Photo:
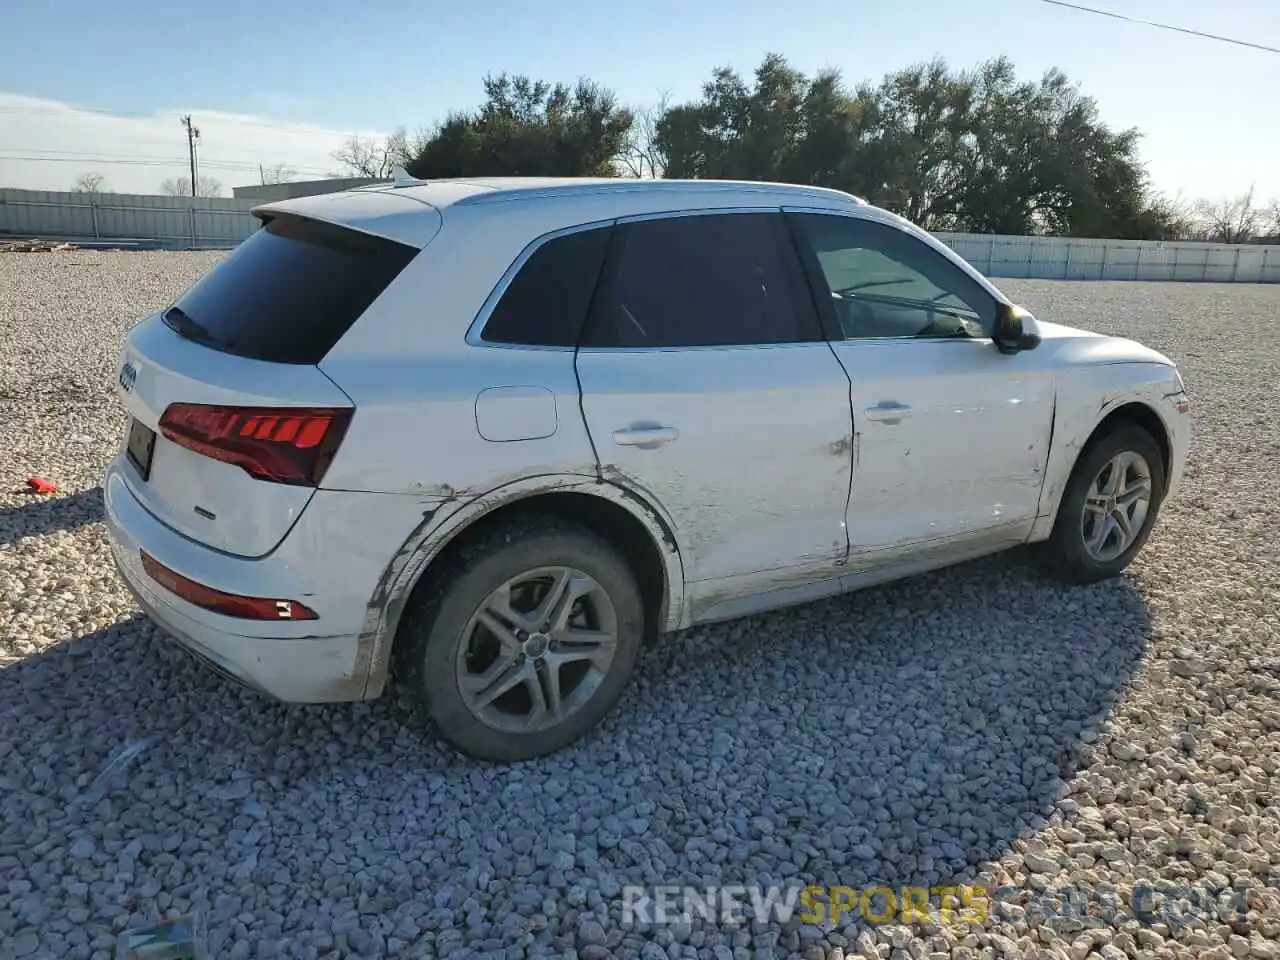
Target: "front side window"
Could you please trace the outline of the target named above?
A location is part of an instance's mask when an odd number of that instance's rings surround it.
[[[858,218],[816,214],[792,214],[797,236],[831,299],[837,326],[844,339],[925,338],[982,338],[991,336],[996,313],[997,301],[970,276],[919,239],[890,225]]]
[[[686,215],[618,225],[583,345],[614,348],[655,348],[792,343],[822,339],[798,259],[780,214],[772,213]]]

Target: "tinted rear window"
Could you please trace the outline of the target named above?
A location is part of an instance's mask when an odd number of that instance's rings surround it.
[[[634,222],[619,227],[583,345],[613,348],[656,348],[808,342],[822,339],[800,264],[780,213],[730,213],[672,217]]]
[[[588,311],[609,241],[610,228],[598,228],[569,234],[546,242],[533,253],[510,283],[484,327],[483,337],[486,341],[512,344],[574,347]]]
[[[418,252],[416,248],[305,218],[278,214],[269,220],[209,273],[187,290],[165,316],[166,323],[187,338],[231,354],[273,362],[311,364],[319,362],[366,309]]]

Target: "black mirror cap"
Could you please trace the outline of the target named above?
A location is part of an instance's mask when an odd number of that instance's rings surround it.
[[[1041,343],[1041,336],[1036,321],[1030,312],[1016,305],[1001,303],[998,308],[993,333],[993,339],[1000,352],[1008,354],[1034,349]]]

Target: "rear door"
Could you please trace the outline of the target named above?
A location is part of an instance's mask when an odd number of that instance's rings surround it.
[[[1053,371],[1045,366],[1048,351],[1001,354],[990,339],[998,301],[960,267],[905,229],[861,217],[796,212],[787,214],[833,334],[833,348],[850,377],[857,452],[848,519],[852,567],[865,560],[890,562],[932,545],[992,537],[1019,541],[1036,515],[1051,431],[1054,394]]]
[[[644,219],[618,224],[576,361],[586,422],[602,469],[647,492],[667,511],[682,544],[689,579],[703,582],[703,596],[719,587],[729,594],[777,585],[780,575],[832,572],[848,550],[844,522],[851,470],[849,383],[821,332],[783,217],[776,212],[715,212]]]
[[[416,248],[329,224],[290,215],[275,215],[163,312],[139,324],[125,339],[117,389],[131,418],[121,450],[123,472],[134,495],[156,518],[194,540],[239,556],[261,556],[281,541],[310,499],[316,487],[301,478],[264,479],[249,446],[261,437],[270,470],[312,453],[325,412],[350,410],[351,402],[315,365],[418,252]],[[234,429],[233,443],[241,443],[238,463],[216,458],[168,438],[162,418],[177,405],[200,405],[194,425],[202,429]]]

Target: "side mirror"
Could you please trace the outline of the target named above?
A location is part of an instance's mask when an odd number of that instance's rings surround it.
[[[993,334],[993,340],[1001,353],[1010,354],[1033,349],[1041,343],[1041,337],[1034,317],[1025,309],[1015,305],[1003,304],[998,305]]]

